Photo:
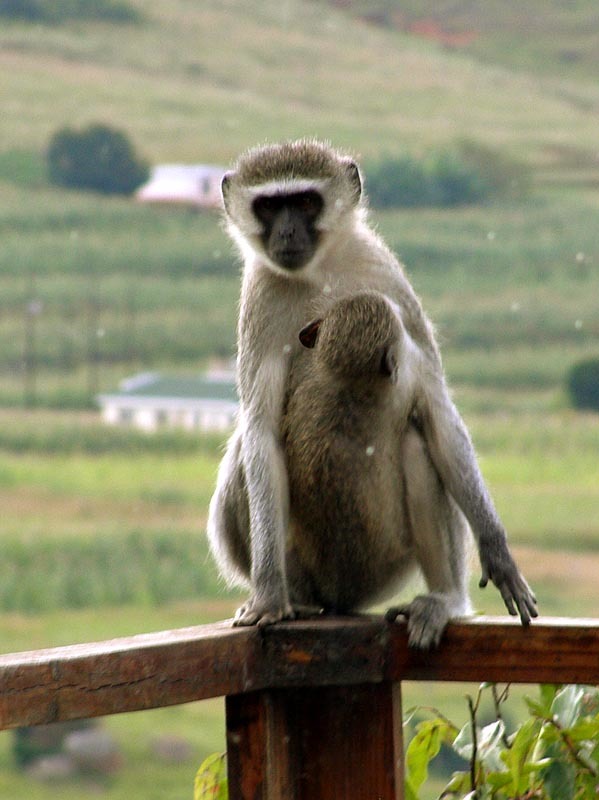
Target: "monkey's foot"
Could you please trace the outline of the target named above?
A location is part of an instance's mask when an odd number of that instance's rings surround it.
[[[326,613],[323,607],[316,605],[305,605],[293,603],[293,610],[295,619],[310,619],[320,617]]]
[[[293,603],[284,609],[268,608],[264,607],[260,608],[259,604],[250,600],[236,611],[233,625],[236,627],[257,625],[260,627],[270,625],[283,620],[302,619],[306,620],[322,616],[324,612],[323,608],[317,605],[306,605]]]
[[[233,623],[235,627],[256,625],[262,627],[273,624],[282,620],[295,618],[295,613],[293,608],[288,602],[279,604],[270,603],[253,598],[251,598],[243,605],[237,609]]]
[[[406,617],[408,622],[408,642],[410,647],[426,650],[438,646],[444,630],[451,617],[447,602],[442,596],[430,594],[416,596],[412,602],[403,606],[389,608],[385,615],[386,621],[393,622],[400,615]]]

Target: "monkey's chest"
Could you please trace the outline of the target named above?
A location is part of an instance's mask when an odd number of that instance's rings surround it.
[[[356,409],[355,418],[347,408],[346,415],[334,424],[329,420],[312,421],[298,427],[286,443],[286,450],[290,497],[290,549],[318,587],[319,598],[341,608],[351,608],[375,594],[403,568],[409,557],[409,551],[403,480],[399,460],[398,431],[381,423],[376,408],[365,414],[363,409]]]

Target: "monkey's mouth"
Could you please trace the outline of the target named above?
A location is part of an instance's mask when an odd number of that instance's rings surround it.
[[[279,251],[276,255],[277,262],[281,267],[292,270],[300,268],[306,264],[311,254],[307,254],[305,249],[286,249]]]

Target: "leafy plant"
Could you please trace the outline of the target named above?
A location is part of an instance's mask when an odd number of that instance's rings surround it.
[[[64,128],[55,133],[51,140],[47,155],[49,175],[51,182],[65,187],[90,189],[107,194],[130,194],[148,177],[148,166],[136,154],[132,144],[124,133],[107,125],[93,124],[80,131],[69,128]]]
[[[139,21],[140,15],[138,11],[128,3],[123,0],[0,0],[0,16],[15,19],[56,24],[69,19],[84,19],[99,20],[117,23],[130,23]]]
[[[368,192],[372,205],[379,208],[436,206],[451,207],[484,202],[495,197],[521,197],[528,191],[529,182],[527,170],[504,155],[476,142],[464,140],[451,147],[432,151],[422,158],[405,153],[387,157],[366,167]]]
[[[194,783],[194,800],[228,800],[228,785],[226,775],[226,754],[222,753],[216,753],[207,757],[200,766],[196,775]]]
[[[575,408],[599,411],[599,358],[590,358],[577,363],[570,370],[567,377],[567,384],[570,397]]]
[[[440,714],[419,724],[406,752],[406,800],[419,800],[421,788],[426,780],[430,763],[438,754],[443,743],[450,745],[468,764],[468,769],[455,772],[440,796],[444,800],[563,800],[595,800],[599,791],[599,691],[595,688],[577,685],[540,687],[539,700],[526,699],[530,716],[512,733],[508,733],[500,708],[507,698],[509,686],[500,694],[495,685],[483,684],[475,698],[468,697],[470,720],[461,730]],[[493,695],[496,720],[482,727],[479,719],[481,698],[489,689]]]

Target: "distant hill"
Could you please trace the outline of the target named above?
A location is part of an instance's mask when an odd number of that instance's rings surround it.
[[[227,163],[243,148],[260,140],[307,135],[326,137],[367,157],[403,147],[422,148],[467,136],[507,150],[536,164],[551,167],[563,161],[587,164],[596,150],[599,125],[599,82],[590,80],[586,69],[567,68],[557,79],[555,71],[539,76],[540,48],[551,45],[554,64],[560,50],[594,54],[598,13],[592,0],[565,6],[545,0],[493,0],[484,3],[414,2],[336,2],[308,0],[204,0],[194,3],[183,0],[128,0],[142,15],[139,22],[120,25],[70,19],[57,26],[2,20],[0,42],[3,106],[0,118],[0,150],[44,150],[50,136],[59,126],[102,121],[126,129],[149,162]],[[393,27],[364,21],[360,13],[382,7],[392,16]],[[459,46],[448,47],[441,34],[456,36],[471,32],[474,37]],[[515,71],[491,63],[514,61]],[[532,71],[522,71],[527,59]]]
[[[459,49],[485,61],[562,77],[598,78],[599,74],[599,7],[594,0],[581,0],[569,3],[558,0],[485,0],[479,3],[468,0],[367,0],[320,0],[328,5],[341,6],[350,14],[379,26],[394,29],[432,40],[451,49]]]

